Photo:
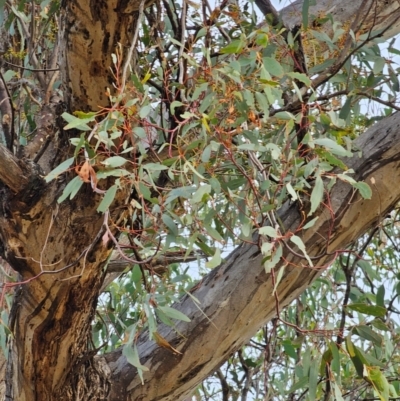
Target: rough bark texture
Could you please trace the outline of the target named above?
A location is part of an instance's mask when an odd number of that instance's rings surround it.
[[[65,84],[66,98],[69,108],[73,110],[99,110],[99,108],[108,106],[109,101],[106,90],[115,96],[115,75],[117,66],[112,63],[111,55],[120,52],[120,62],[123,63],[132,39],[135,26],[135,16],[140,4],[138,0],[133,1],[115,0],[100,1],[64,0],[61,18],[61,29],[60,34],[64,43],[60,48],[61,59],[60,64],[63,80]]]
[[[16,290],[10,326],[14,334],[10,353],[7,383],[7,396],[15,400],[79,399],[76,394],[83,393],[87,399],[107,399],[108,385],[104,375],[97,373],[90,356],[87,352],[90,335],[90,327],[104,274],[103,267],[111,251],[111,243],[103,244],[101,238],[104,233],[103,218],[96,210],[99,200],[88,185],[76,200],[58,205],[56,201],[60,194],[57,182],[47,186],[35,171],[31,171],[29,182],[16,196],[7,188],[2,189],[2,214],[0,218],[0,233],[4,247],[5,257],[20,276],[20,281],[25,282]],[[120,194],[115,206],[120,206],[126,203],[128,193]],[[84,387],[86,381],[82,381],[80,373],[89,377],[91,385]]]
[[[309,7],[309,15],[321,18],[331,14],[334,21],[341,22],[344,28],[350,26],[354,20],[359,17],[363,27],[359,33],[368,33],[373,26],[372,31],[376,32],[388,28],[382,35],[383,39],[392,37],[398,33],[400,25],[399,17],[400,13],[399,7],[400,5],[400,0],[382,0],[378,1],[372,0],[355,0],[351,1],[343,0],[319,0],[314,3],[316,4]],[[303,0],[296,0],[282,10],[281,14],[284,25],[290,29],[301,24],[302,16]],[[361,8],[364,11],[360,14]],[[309,23],[312,24],[312,17]]]
[[[66,182],[59,179],[47,185],[42,179],[43,171],[40,165],[26,159],[20,160],[0,144],[0,233],[3,254],[24,282],[15,293],[10,325],[14,335],[7,366],[7,399],[20,401],[43,400],[178,400],[183,398],[203,379],[255,333],[257,329],[277,313],[271,278],[262,268],[260,251],[256,246],[243,245],[237,248],[220,267],[211,272],[192,294],[201,301],[202,314],[187,295],[177,307],[193,320],[189,323],[178,323],[179,335],[167,326],[160,326],[159,333],[183,354],[177,357],[149,340],[146,332],[139,338],[138,345],[142,363],[151,370],[144,374],[145,382],[142,386],[135,370],[118,351],[102,357],[95,357],[89,350],[90,326],[105,273],[103,267],[112,249],[110,242],[103,244],[103,216],[96,212],[99,198],[87,183],[72,201],[56,202]],[[363,155],[345,161],[355,172],[355,179],[368,181],[374,192],[370,202],[360,199],[347,184],[340,182],[332,189],[330,200],[333,212],[321,208],[315,227],[304,232],[303,240],[310,255],[322,255],[313,269],[305,261],[287,250],[285,257],[297,267],[287,267],[277,290],[280,306],[285,306],[305,289],[334,258],[336,250],[342,249],[379,221],[400,200],[400,186],[392,184],[400,179],[400,113],[379,122],[365,133],[357,143]],[[73,109],[88,110],[107,105],[106,88],[112,88],[111,72],[111,55],[119,41],[125,55],[133,33],[135,13],[140,3],[121,0],[96,1],[64,0],[62,4],[62,25],[60,40],[62,76],[67,105]],[[68,141],[58,123],[54,121],[55,130],[59,131],[43,156],[49,168],[69,156]],[[299,227],[301,214],[297,203],[283,207],[279,214],[288,234]],[[391,22],[396,9],[386,13],[387,1],[377,1],[380,18],[366,18],[364,29],[370,29],[376,21],[383,25]],[[111,211],[113,221],[117,223],[123,218],[129,193],[128,187],[126,192],[119,192]],[[333,5],[351,15],[370,2],[336,0]],[[287,24],[298,25],[302,17],[296,2],[283,13],[298,20]],[[386,34],[399,33],[398,23],[395,28]]]

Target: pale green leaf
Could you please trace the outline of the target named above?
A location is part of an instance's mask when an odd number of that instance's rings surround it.
[[[207,194],[208,195],[209,195],[211,191],[211,185],[209,184],[204,184],[199,187],[193,195],[192,199],[190,201],[191,204],[199,203],[201,202],[205,202],[208,198]]]
[[[287,190],[289,194],[290,195],[292,200],[294,201],[298,199],[297,193],[295,191],[290,182],[289,181],[286,185]]]
[[[75,129],[82,131],[88,131],[92,129],[86,124],[94,121],[96,117],[85,118],[81,119],[72,115],[68,113],[64,112],[62,115],[63,119],[69,123],[63,128],[64,130]]]
[[[168,167],[164,165],[157,163],[148,163],[144,165],[143,164],[143,168],[147,170],[148,171],[157,171],[168,170]]]
[[[70,181],[64,189],[62,194],[58,200],[57,199],[58,204],[62,202],[69,197],[71,198],[69,199],[73,199],[73,198],[79,190],[83,184],[83,181],[77,176]]]
[[[139,117],[143,119],[147,117],[150,114],[151,110],[151,105],[146,105],[142,107],[139,112]]]
[[[372,197],[372,191],[370,187],[367,183],[363,182],[357,182],[353,184],[353,187],[359,190],[361,196],[365,199],[371,199]]]
[[[268,236],[272,238],[276,238],[278,235],[276,229],[270,226],[259,227],[259,234],[262,235]]]
[[[351,157],[352,153],[348,151],[336,142],[333,140],[329,138],[318,138],[314,140],[314,143],[320,146],[323,146],[328,149],[334,154],[344,157],[344,156]]]
[[[233,40],[226,46],[219,51],[223,54],[233,54],[240,53],[240,52],[243,48],[245,44],[245,42],[241,39],[237,39]]]
[[[335,382],[331,383],[333,384],[334,391],[335,401],[344,401],[341,391],[337,383]]]
[[[217,267],[221,262],[221,255],[219,247],[218,249],[217,247],[214,256],[207,262],[205,263],[206,267],[211,269]]]
[[[113,156],[111,157],[106,159],[101,163],[107,166],[112,168],[116,168],[121,166],[125,164],[128,160],[120,156]]]
[[[275,58],[269,57],[264,57],[263,59],[263,63],[265,68],[270,74],[278,77],[282,77],[284,73],[284,71],[281,65]]]
[[[306,251],[305,245],[304,244],[300,237],[294,235],[290,237],[291,242],[293,242],[301,251],[304,255],[308,262],[311,268],[312,266],[313,268],[313,264]]]
[[[74,157],[71,157],[63,162],[49,173],[44,178],[47,183],[58,177],[61,174],[67,170],[72,164],[74,160]]]
[[[182,102],[178,101],[173,101],[170,106],[171,114],[174,115],[175,113],[175,108],[178,107],[185,105]]]
[[[115,197],[118,187],[117,185],[112,185],[106,192],[100,204],[97,209],[97,212],[104,213],[109,207],[113,201]]]
[[[137,368],[139,376],[141,380],[142,384],[144,384],[143,377],[143,371],[149,371],[149,369],[145,366],[140,363],[138,352],[136,345],[137,344],[131,345],[133,344],[127,344],[122,348],[122,353],[130,364]]]
[[[285,269],[287,265],[288,264],[283,264],[279,270],[277,276],[276,274],[275,284],[273,289],[273,293],[274,295],[276,291],[278,287],[278,286],[282,279],[284,274]],[[272,259],[274,259],[274,254]]]
[[[277,248],[272,252],[271,258],[267,259],[264,263],[264,267],[267,274],[268,273],[279,263],[283,253],[281,244],[279,244]],[[282,266],[278,274],[278,278],[277,278],[275,287],[274,288],[274,292],[275,290],[277,285],[280,281],[282,277],[281,275],[279,278],[279,274],[283,274],[284,268],[286,265]]]
[[[162,217],[162,219],[164,223],[167,227],[169,229],[170,233],[176,237],[177,237],[179,233],[178,228],[175,223],[173,219],[168,215],[167,214],[163,214]]]
[[[324,192],[324,187],[322,179],[319,175],[316,178],[313,190],[312,191],[310,199],[311,203],[311,207],[308,216],[312,215],[316,210],[319,206],[322,201]]]
[[[186,315],[174,308],[166,306],[158,306],[158,310],[159,309],[167,316],[172,319],[180,320],[185,322],[189,322],[191,321]]]
[[[304,225],[303,229],[307,229],[312,227],[318,219],[320,217],[315,217],[306,224]]]
[[[347,308],[358,312],[364,314],[377,317],[383,317],[385,316],[387,311],[384,307],[375,305],[371,305],[364,303],[355,303],[347,305]]]

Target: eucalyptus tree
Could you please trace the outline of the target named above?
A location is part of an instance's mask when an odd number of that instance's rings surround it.
[[[4,263],[1,337],[5,398],[11,400],[177,400],[189,396],[197,385],[220,366],[271,319],[283,321],[282,310],[303,291],[354,242],[379,223],[395,208],[400,196],[398,164],[400,130],[397,101],[399,87],[394,40],[400,29],[400,5],[379,0],[295,2],[278,13],[269,2],[257,2],[266,16],[264,24],[257,24],[253,4],[225,0],[215,6],[208,2],[56,1],[34,2],[11,0],[3,2],[0,18],[3,48],[0,87],[3,141],[0,147],[1,196],[0,233]],[[331,343],[324,371],[308,370],[307,381],[324,377],[325,389],[312,384],[312,392],[338,397],[342,391],[340,375],[330,374],[329,365],[347,351],[358,374],[385,400],[396,392],[374,362],[349,336],[346,351],[340,346],[345,327],[338,325],[338,340]],[[387,308],[366,299],[353,305],[353,310],[383,318]],[[195,259],[208,273],[195,283],[185,263]],[[356,329],[373,339],[376,333],[366,324]],[[236,246],[230,256],[223,256],[225,246]],[[388,56],[382,57],[380,43],[386,43]]]

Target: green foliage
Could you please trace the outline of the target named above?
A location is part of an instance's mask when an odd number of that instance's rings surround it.
[[[141,25],[135,65],[126,85],[120,83],[123,58],[119,49],[113,53],[115,85],[108,108],[88,113],[74,110],[61,114],[74,152],[44,178],[49,182],[65,175],[68,181],[58,201],[67,202],[88,185],[99,197],[98,211],[108,217],[120,193],[132,192],[128,218],[123,222],[114,222],[129,245],[119,251],[126,260],[126,272],[108,286],[100,298],[98,314],[93,325],[93,344],[104,352],[123,346],[123,353],[141,376],[144,369],[134,341],[147,328],[151,339],[175,352],[157,331],[158,321],[173,326],[190,318],[171,307],[201,276],[221,263],[225,251],[243,241],[258,240],[267,274],[276,268],[274,293],[284,273],[283,246],[290,243],[312,268],[313,263],[301,238],[302,231],[313,227],[318,211],[329,209],[330,196],[338,179],[347,182],[366,200],[373,195],[367,183],[355,180],[345,161],[358,150],[353,148],[352,141],[375,121],[390,113],[399,89],[398,66],[382,56],[378,38],[357,37],[327,16],[323,16],[313,26],[308,12],[311,1],[304,1],[302,10],[303,40],[307,68],[301,67],[296,55],[299,50],[298,37],[283,29],[257,23],[251,4],[231,4],[223,10],[189,2],[164,2],[162,9],[155,5],[148,9]],[[341,254],[334,265],[277,318],[267,325],[239,352],[197,390],[198,398],[220,399],[220,389],[227,386],[232,399],[325,399],[351,399],[377,396],[384,401],[400,393],[398,346],[399,340],[398,309],[393,305],[399,292],[396,215],[381,225],[378,236],[362,239],[350,252]],[[5,55],[5,60],[20,62],[26,69],[7,68],[2,75],[9,84],[18,113],[19,143],[25,145],[37,128],[34,116],[44,99],[40,92],[35,99],[38,78],[29,68],[34,67],[26,50],[33,51],[20,24],[36,21],[37,42],[41,50],[39,64],[51,58],[56,36],[57,1],[37,2],[34,14],[26,1],[12,2],[6,13],[0,6],[0,23],[6,26],[14,44]],[[308,218],[296,232],[283,232],[276,211],[287,202],[297,202]],[[340,52],[346,40],[351,40],[352,56],[340,60]],[[1,315],[0,345],[4,350],[7,316]],[[326,23],[333,23],[330,35],[322,30]],[[199,268],[187,265],[185,260],[197,260]],[[393,41],[388,52],[399,55]],[[374,112],[377,102],[383,107]],[[171,255],[180,256],[169,263]]]

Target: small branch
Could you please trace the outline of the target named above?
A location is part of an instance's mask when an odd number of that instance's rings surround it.
[[[16,68],[33,72],[43,72],[58,71],[61,69],[59,68],[47,68],[41,69],[26,67],[15,64],[8,61],[7,60],[3,60],[6,64]]]
[[[35,39],[32,35],[34,35],[34,25],[31,21],[30,29],[29,30],[25,22],[19,14],[14,14],[20,23],[23,33],[28,44],[29,54],[29,61],[31,61],[36,68],[36,72],[38,72],[37,77],[41,87],[44,91],[46,88],[46,81],[43,72],[38,69],[40,64],[38,60],[34,51],[34,46],[32,46]],[[32,17],[33,15],[33,8],[32,10]]]
[[[228,383],[226,379],[221,370],[222,369],[218,369],[217,371],[216,369],[216,376],[217,374],[219,381],[220,379],[223,395],[223,401],[227,401],[229,400],[230,388]]]
[[[152,269],[157,270],[157,267],[163,266],[164,268],[174,263],[183,263],[195,261],[200,257],[204,257],[204,255],[194,255],[185,257],[183,256],[179,256],[175,255],[171,256],[167,254],[168,255],[162,255],[153,259],[147,265]],[[107,272],[110,273],[118,272],[121,273],[125,270],[127,266],[130,266],[134,263],[130,263],[126,260],[122,259],[116,259],[110,261],[107,268]]]
[[[185,44],[186,22],[187,8],[187,4],[185,0],[184,0],[182,4],[181,24],[180,28],[181,38],[180,37],[181,46],[179,49],[178,59],[179,61],[179,73],[178,82],[182,87],[180,95],[183,102],[187,101],[185,92],[184,87],[184,77],[186,73],[184,65],[183,55],[184,51]]]
[[[9,150],[12,150],[14,138],[14,114],[10,94],[7,87],[3,76],[0,71],[0,102],[1,122],[4,134],[6,145]]]
[[[264,16],[271,15],[272,15],[272,25],[275,26],[279,24],[280,18],[278,13],[274,6],[272,4],[270,0],[255,0],[255,2],[258,7],[263,14]]]
[[[121,93],[124,93],[126,82],[127,73],[129,68],[134,48],[136,47],[136,45],[138,38],[140,27],[141,22],[143,18],[144,12],[144,5],[145,1],[141,0],[140,2],[139,9],[139,13],[138,18],[136,24],[134,35],[132,39],[131,45],[129,49],[127,57],[124,64],[123,69],[121,81]]]

